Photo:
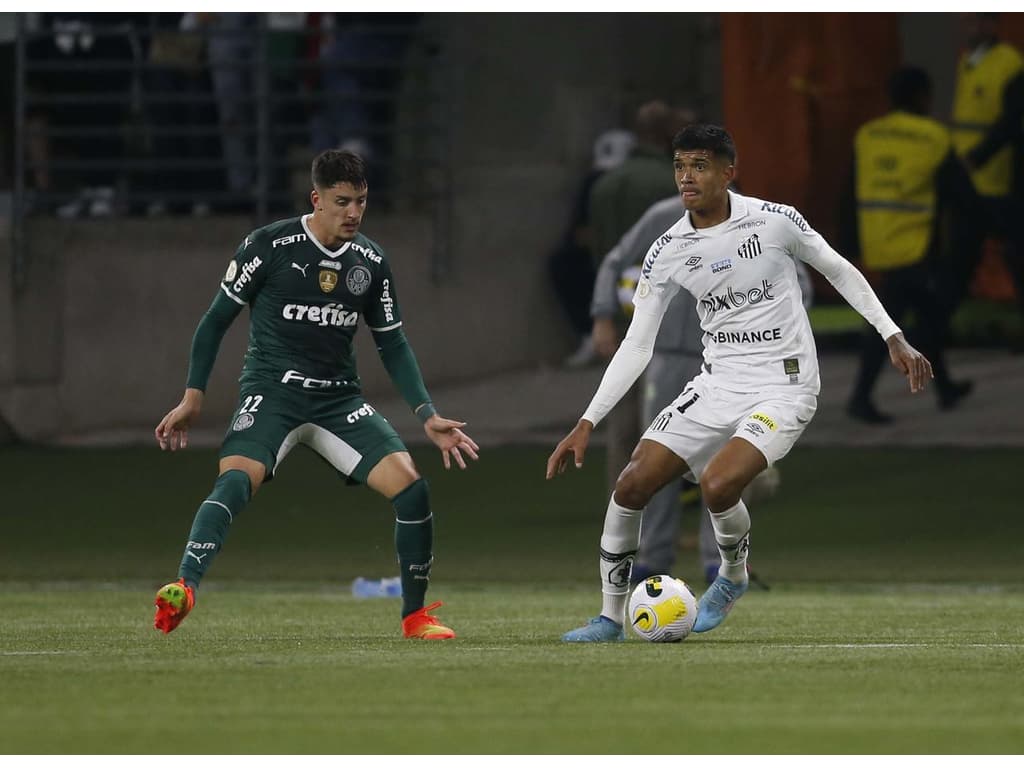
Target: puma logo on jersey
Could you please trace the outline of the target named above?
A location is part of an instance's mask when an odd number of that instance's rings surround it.
[[[202,559],[206,557],[208,553],[204,553],[203,555],[197,555],[192,552],[186,552],[187,556],[191,556],[197,560],[197,563],[201,564]]]
[[[294,268],[302,273],[303,277],[306,277],[306,273],[305,270],[309,267],[308,263],[300,267],[296,262],[292,262],[290,267]]]

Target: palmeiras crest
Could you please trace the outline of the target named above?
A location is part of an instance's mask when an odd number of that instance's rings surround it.
[[[366,267],[359,265],[355,265],[349,270],[346,276],[346,285],[349,291],[352,295],[357,296],[364,294],[368,289],[371,283],[371,273]]]

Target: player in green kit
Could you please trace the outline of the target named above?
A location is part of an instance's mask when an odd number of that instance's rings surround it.
[[[345,476],[367,485],[393,502],[396,517],[395,540],[401,573],[403,634],[409,638],[448,639],[456,635],[429,613],[442,604],[424,605],[432,559],[432,517],[427,486],[392,425],[362,398],[352,344],[360,317],[371,330],[384,366],[403,397],[421,420],[428,438],[440,449],[446,470],[454,462],[465,470],[463,453],[476,460],[478,447],[461,429],[465,424],[438,416],[425,387],[415,356],[404,335],[394,279],[382,248],[358,232],[368,199],[365,167],[360,157],[348,151],[328,150],[315,157],[312,167],[312,213],[270,224],[249,234],[236,251],[214,299],[194,334],[184,399],[160,421],[154,432],[161,449],[186,448],[189,428],[199,415],[207,383],[223,335],[245,305],[250,307],[250,336],[242,373],[239,401],[220,450],[219,475],[209,496],[199,505],[179,570],[179,579],[157,592],[154,626],[167,634],[192,610],[199,581],[221,548],[229,526],[296,444],[308,445]]]

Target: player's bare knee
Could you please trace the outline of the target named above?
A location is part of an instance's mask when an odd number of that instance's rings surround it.
[[[739,501],[742,490],[742,483],[735,477],[726,472],[711,469],[704,472],[700,481],[701,491],[704,503],[713,511],[718,512],[732,507]]]
[[[367,486],[388,498],[392,498],[406,490],[421,478],[408,452],[397,452],[385,456],[369,473],[367,479]]]
[[[618,477],[613,495],[616,503],[628,509],[641,509],[645,507],[653,494],[643,476],[630,463]]]

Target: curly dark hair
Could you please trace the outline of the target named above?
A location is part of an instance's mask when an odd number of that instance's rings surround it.
[[[673,151],[681,150],[686,151],[700,149],[708,150],[715,156],[727,159],[731,165],[735,163],[737,154],[734,142],[730,134],[722,127],[714,124],[696,123],[685,128],[676,135],[672,143]]]

